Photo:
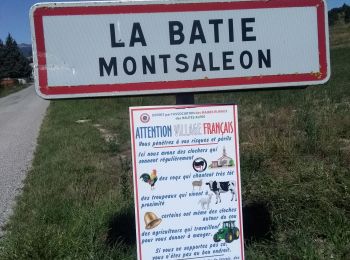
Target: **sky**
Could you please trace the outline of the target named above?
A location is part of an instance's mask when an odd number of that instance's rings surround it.
[[[41,2],[65,2],[68,0],[42,0],[44,1],[36,0],[0,0],[0,39],[4,41],[9,32],[18,44],[23,43],[31,43],[31,38],[29,20],[29,13],[30,7],[36,3]],[[326,0],[329,10],[335,7],[340,7],[345,3],[350,6],[350,0]],[[70,0],[71,2],[76,0]]]

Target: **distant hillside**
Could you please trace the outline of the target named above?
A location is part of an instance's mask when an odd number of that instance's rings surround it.
[[[30,44],[21,43],[23,44],[18,44],[18,46],[20,50],[26,58],[27,57],[31,57],[32,55],[32,45]]]

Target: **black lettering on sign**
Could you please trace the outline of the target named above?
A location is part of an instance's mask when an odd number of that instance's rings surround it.
[[[110,30],[111,46],[112,48],[117,47],[125,47],[125,43],[121,41],[121,38],[118,42],[116,41],[115,28],[114,24],[110,24]]]
[[[213,60],[213,53],[211,52],[209,52],[209,70],[212,71],[219,71],[220,69],[221,68],[217,66],[216,68],[213,63],[214,63]]]
[[[215,43],[218,43],[219,41],[219,24],[223,24],[223,19],[210,19],[209,22],[209,24],[212,24],[214,28],[214,39]]]
[[[266,68],[271,68],[271,54],[270,49],[267,49],[266,52],[266,57],[264,54],[262,50],[258,50],[258,54],[259,68],[262,68],[263,64],[262,63],[264,62]]]
[[[199,20],[194,20],[193,23],[190,39],[189,43],[192,44],[193,44],[195,40],[200,40],[202,44],[203,43],[206,43],[206,41],[203,30],[201,24]]]
[[[234,32],[233,19],[228,19],[229,33],[229,42],[234,42]]]
[[[184,60],[181,59],[187,59],[187,55],[183,54],[178,54],[175,59],[177,63],[183,66],[183,68],[176,68],[177,71],[181,73],[184,73],[188,71],[189,67],[188,63]]]
[[[247,69],[248,69],[252,66],[253,60],[252,54],[248,51],[243,51],[240,55],[240,63],[242,67],[242,68]],[[248,59],[248,62],[245,62],[245,57],[249,58]]]
[[[155,65],[155,56],[153,55],[151,55],[151,61],[150,63],[146,56],[142,56],[143,73],[143,74],[147,74],[147,68],[148,70],[151,74],[155,74],[156,70]]]
[[[256,41],[256,36],[248,36],[247,33],[249,32],[253,32],[253,27],[250,27],[246,24],[251,23],[255,23],[255,18],[243,18],[241,19],[242,35],[242,41]]]
[[[123,67],[124,71],[127,75],[133,75],[136,71],[136,62],[134,58],[130,56],[128,56],[124,59],[123,63]],[[129,68],[128,63],[130,64],[131,61],[131,68]]]
[[[169,35],[170,45],[178,45],[183,43],[185,38],[183,32],[183,25],[181,22],[177,21],[169,21]]]
[[[229,57],[234,55],[234,52],[232,51],[226,51],[222,53],[223,61],[223,70],[233,70],[236,68],[234,67],[235,66],[228,64],[232,62],[232,59],[233,58]]]
[[[206,71],[206,70],[203,59],[202,58],[201,53],[196,53],[195,55],[193,67],[193,71],[194,73],[197,69],[201,69],[202,71]]]
[[[168,54],[162,54],[164,55],[159,55],[159,58],[163,60],[163,69],[164,73],[168,73],[168,60],[171,56]]]
[[[143,45],[141,46],[147,46],[143,33],[141,27],[140,23],[133,23],[133,26],[130,41],[130,47],[134,47],[135,43],[139,42]]]
[[[104,72],[105,70],[107,74],[109,77],[113,69],[113,75],[116,76],[117,76],[117,62],[116,57],[112,57],[110,60],[109,64],[107,64],[104,58],[100,57],[99,60],[99,68],[100,76],[102,77],[104,76]]]

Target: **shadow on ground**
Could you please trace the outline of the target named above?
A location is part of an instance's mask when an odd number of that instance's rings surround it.
[[[266,204],[262,202],[251,202],[253,203],[246,204],[243,208],[243,217],[244,235],[245,243],[249,244],[254,241],[265,240],[271,240],[272,226],[271,216]],[[129,246],[133,246],[136,244],[135,221],[135,217],[133,209],[114,215],[110,218],[108,225],[108,231],[106,241],[107,245],[112,247],[117,246],[122,247]]]
[[[243,206],[243,224],[245,244],[249,244],[254,241],[265,240],[271,240],[271,235],[273,228],[272,226],[271,215],[268,208],[266,204],[262,202],[252,202]]]
[[[136,244],[136,238],[135,219],[134,210],[127,210],[127,211],[119,213],[111,217],[108,224],[108,231],[106,241],[107,245],[112,247],[117,246],[132,246]]]

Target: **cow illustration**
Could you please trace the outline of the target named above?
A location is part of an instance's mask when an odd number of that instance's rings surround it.
[[[220,182],[214,181],[210,181],[205,184],[208,185],[209,185],[210,190],[215,194],[216,198],[216,205],[219,201],[221,204],[221,199],[220,194],[223,193],[230,192],[232,195],[231,202],[235,197],[235,201],[237,201],[237,198],[235,190],[236,186],[236,183],[233,181],[228,181]]]
[[[202,171],[206,170],[207,166],[207,163],[205,159],[201,158],[197,158],[197,159],[193,161],[193,169],[198,172],[202,172]]]

